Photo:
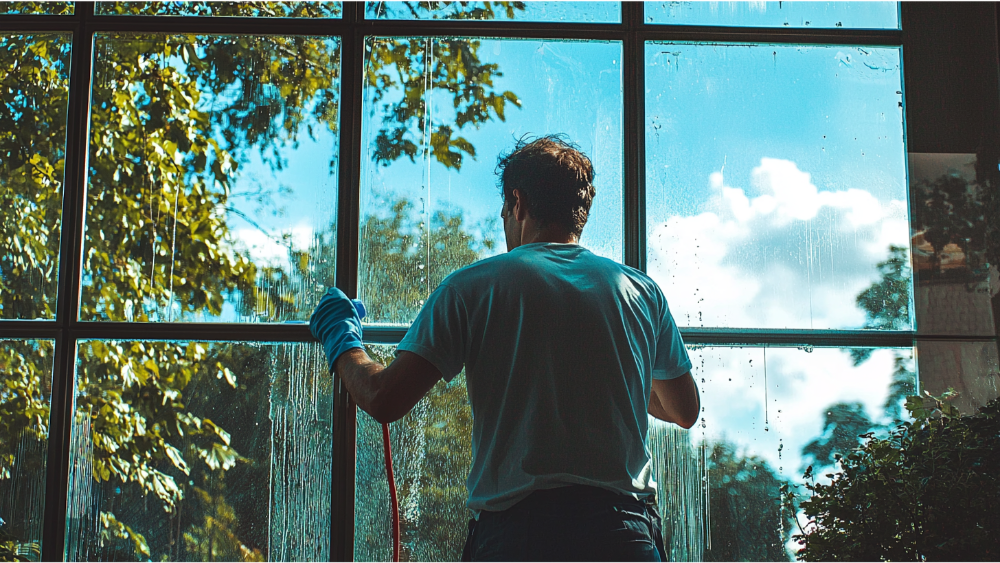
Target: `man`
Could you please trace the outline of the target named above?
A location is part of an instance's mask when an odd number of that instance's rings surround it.
[[[468,481],[468,506],[474,513],[463,558],[469,560],[661,560],[664,556],[659,517],[652,501],[655,489],[646,441],[647,413],[689,429],[696,422],[700,406],[690,361],[661,291],[646,274],[591,253],[578,244],[595,193],[591,160],[558,136],[522,141],[497,163],[508,254],[487,258],[449,275],[430,297],[398,347],[396,358],[387,368],[371,360],[361,347],[361,323],[350,300],[336,289],[323,298],[310,322],[312,332],[324,343],[327,357],[359,406],[382,423],[400,419],[440,379],[450,380],[464,368],[473,418],[473,461]]]

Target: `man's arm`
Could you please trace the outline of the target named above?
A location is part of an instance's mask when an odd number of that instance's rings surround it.
[[[697,387],[690,372],[688,372],[678,378],[666,380],[653,379],[648,411],[652,415],[658,419],[677,424],[682,427],[689,429],[697,422],[700,410],[700,399]]]
[[[431,363],[419,355],[406,351],[401,351],[387,368],[372,360],[362,348],[353,348],[341,354],[335,361],[334,370],[344,383],[351,396],[360,408],[382,423],[392,422],[401,418],[443,377],[440,371]]]

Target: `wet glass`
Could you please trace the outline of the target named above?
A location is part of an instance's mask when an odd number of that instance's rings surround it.
[[[836,471],[834,455],[845,454],[861,441],[856,437],[869,431],[883,437],[908,415],[902,407],[906,396],[916,394],[912,349],[746,348],[689,346],[703,409],[702,416],[690,431],[656,420],[651,425],[648,439],[659,487],[658,502],[664,521],[664,535],[670,561],[792,561],[797,545],[788,541],[798,532],[793,515],[779,505],[779,486],[803,484],[803,471],[811,464],[818,476]],[[798,495],[809,494],[799,486]]]
[[[72,15],[74,12],[74,2],[69,2],[47,1],[28,2],[18,1],[9,1],[7,2],[0,2],[0,14],[37,15]]]
[[[45,484],[54,347],[52,340],[11,340],[0,340],[0,559],[38,561],[41,557],[45,495]]]
[[[81,320],[268,322],[306,320],[326,286],[333,286],[336,224],[340,41],[336,37],[130,34],[98,34],[95,38],[88,187],[80,315]]]
[[[899,48],[646,43],[646,252],[648,273],[661,285],[680,326],[748,328],[911,330],[912,325],[909,222]]]
[[[465,483],[472,461],[471,446],[472,421],[463,372],[449,383],[440,380],[431,390],[406,416],[390,425],[394,472],[400,510],[401,561],[459,561],[461,557],[472,512],[466,508],[467,492]],[[391,507],[384,462],[381,424],[359,409],[357,416],[357,430],[354,555],[355,561],[390,561],[392,554],[390,518]],[[394,355],[395,345],[368,345],[368,351],[372,358],[387,365]]]
[[[140,15],[185,16],[252,17],[310,18],[340,18],[342,13],[342,2],[324,1],[313,2],[249,1],[245,2],[215,1],[140,2],[126,1],[122,2],[98,2],[95,7],[95,15]]]
[[[65,560],[329,561],[331,491],[333,382],[319,344],[273,343],[93,341],[79,342],[71,434]]]
[[[940,396],[950,389],[958,393],[951,402],[964,415],[974,415],[979,408],[1000,395],[1000,356],[996,342],[992,340],[977,341],[937,340],[926,340],[918,339],[916,349],[921,388],[936,396]]]
[[[367,1],[365,8],[365,18],[370,19],[409,20],[481,20],[543,22],[615,23],[621,22],[621,7],[620,2],[533,1],[529,2],[407,1],[391,1],[377,2]]]
[[[68,99],[70,60],[72,38],[70,34],[0,34],[0,66],[7,69],[0,78],[4,111],[0,112],[0,252],[0,319],[53,319],[56,310]]]
[[[623,253],[623,104],[620,42],[499,40],[476,38],[367,38],[362,132],[358,294],[368,307],[367,322],[409,324],[424,301],[448,273],[475,261],[507,250],[499,214],[502,201],[494,172],[498,155],[512,150],[519,137],[564,134],[594,161],[596,194],[580,243],[597,254],[621,261]]]
[[[876,2],[764,1],[751,2],[737,1],[670,1],[670,2],[645,2],[645,19],[647,23],[658,24],[719,26],[870,29],[899,29],[899,2]]]
[[[908,162],[913,234],[914,299],[918,333],[923,334],[978,336],[993,336],[997,332],[991,298],[1000,290],[1000,280],[996,265],[991,266],[988,259],[988,233],[991,217],[988,179],[981,177],[990,172],[979,168],[977,154],[925,153],[908,153]]]

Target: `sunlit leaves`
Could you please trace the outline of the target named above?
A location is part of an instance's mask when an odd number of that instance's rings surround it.
[[[244,2],[219,1],[152,2],[132,1],[101,3],[95,11],[102,15],[160,15],[183,16],[264,17],[315,18],[339,17],[341,13],[341,3],[332,1],[320,2],[301,1],[291,2],[248,1]]]
[[[47,1],[10,1],[0,3],[0,14],[21,14],[25,15],[34,14],[57,15],[72,15],[74,10],[73,2]]]
[[[459,170],[466,155],[475,158],[475,151],[469,141],[456,133],[467,126],[478,127],[494,119],[504,120],[507,103],[519,108],[521,103],[517,95],[510,91],[496,92],[493,88],[495,79],[502,75],[498,64],[481,62],[478,52],[481,44],[478,39],[458,38],[370,38],[366,43],[365,82],[371,86],[372,105],[377,108],[381,103],[382,123],[375,140],[373,156],[376,162],[387,165],[404,155],[412,161],[426,153],[444,166]],[[446,108],[438,108],[436,113],[429,107],[435,90],[445,93],[451,99]]]
[[[0,60],[5,70],[0,79],[0,218],[0,318],[15,319],[53,318],[55,313],[56,280],[60,234],[63,177],[65,162],[65,124],[68,104],[70,43],[69,36],[52,34],[8,35],[0,37]]]

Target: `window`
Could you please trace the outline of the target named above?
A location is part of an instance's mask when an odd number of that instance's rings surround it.
[[[705,412],[691,431],[654,422],[649,433],[669,554],[673,560],[779,560],[792,558],[796,515],[778,506],[778,486],[799,483],[808,464],[822,474],[867,431],[881,432],[905,416],[900,401],[915,390],[959,390],[958,408],[969,412],[996,395],[1000,194],[996,6],[989,4],[730,2],[290,2],[62,3],[11,2],[0,5],[0,56],[3,60],[0,158],[0,559],[386,560],[390,556],[388,502],[378,423],[355,408],[304,325],[325,287],[336,286],[367,301],[365,333],[372,356],[387,361],[418,309],[440,280],[465,264],[504,251],[495,158],[525,134],[564,133],[595,160],[597,196],[582,242],[597,253],[646,271],[663,287],[693,358]],[[463,376],[437,386],[392,429],[405,559],[456,560],[465,539],[471,416]]]

